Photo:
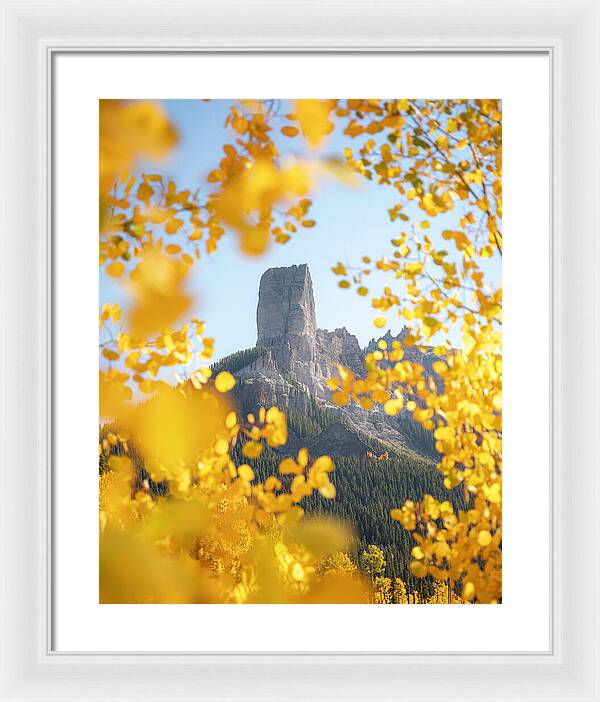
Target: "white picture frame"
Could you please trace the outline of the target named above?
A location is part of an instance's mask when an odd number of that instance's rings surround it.
[[[2,455],[0,493],[0,540],[3,570],[0,597],[1,700],[89,698],[129,700],[197,698],[211,700],[459,699],[530,700],[600,700],[598,532],[594,520],[600,505],[594,437],[600,422],[598,358],[599,254],[597,242],[600,177],[597,141],[599,122],[600,7],[592,0],[469,2],[465,0],[385,1],[365,5],[348,1],[324,0],[317,5],[300,2],[158,0],[154,3],[71,0],[67,2],[2,2],[2,60],[0,152],[2,156],[2,213],[0,270],[3,394],[0,417]],[[51,544],[52,510],[52,246],[51,73],[53,57],[63,51],[289,51],[544,52],[550,56],[552,92],[552,333],[552,446],[553,499],[550,516],[553,536],[552,645],[548,653],[516,654],[164,654],[59,653],[52,650]]]

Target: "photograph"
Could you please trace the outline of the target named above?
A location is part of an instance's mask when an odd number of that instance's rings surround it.
[[[103,99],[99,100],[99,410],[98,414],[99,604],[364,604],[377,605],[502,604],[502,100],[494,98],[282,99]]]

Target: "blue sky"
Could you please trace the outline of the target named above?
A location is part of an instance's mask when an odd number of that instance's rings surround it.
[[[256,340],[256,308],[260,276],[269,267],[305,263],[309,265],[314,287],[318,327],[331,330],[344,326],[357,337],[363,346],[380,333],[372,324],[377,313],[370,305],[369,298],[361,298],[350,290],[342,290],[336,285],[339,279],[330,271],[335,262],[357,263],[363,255],[375,257],[394,252],[390,240],[408,226],[401,222],[391,223],[387,212],[397,201],[392,188],[361,180],[357,189],[329,179],[321,182],[311,197],[314,203],[309,215],[318,223],[313,229],[302,229],[283,245],[273,243],[263,256],[252,258],[238,253],[236,236],[225,235],[221,240],[217,252],[210,256],[205,255],[192,269],[191,288],[196,299],[195,316],[207,321],[206,334],[215,338],[215,359],[237,350],[253,346]],[[163,103],[180,136],[179,144],[166,162],[145,166],[151,172],[159,172],[174,180],[180,189],[207,190],[206,176],[222,158],[222,145],[233,136],[223,125],[231,103],[227,101],[169,100]],[[321,154],[341,157],[344,146],[362,143],[339,134],[337,130],[322,147]],[[457,226],[459,212],[432,218],[429,234],[435,237],[441,230]],[[123,299],[113,280],[101,276],[100,302]],[[276,142],[282,153],[306,154],[301,140],[275,136]],[[372,275],[368,280],[369,287],[375,293],[392,280],[384,275]],[[400,331],[403,322],[394,314],[387,314],[393,334]],[[417,221],[425,219],[425,214],[415,206],[404,210]],[[495,279],[500,280],[499,263],[492,272]],[[453,333],[450,337],[455,344],[459,337]]]

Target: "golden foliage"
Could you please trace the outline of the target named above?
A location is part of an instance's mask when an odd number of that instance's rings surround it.
[[[396,200],[388,215],[400,228],[389,256],[364,257],[354,266],[339,261],[332,269],[341,287],[371,300],[376,328],[384,328],[395,314],[412,325],[402,343],[382,344],[367,356],[364,378],[341,366],[328,383],[336,406],[357,402],[365,411],[379,403],[390,417],[407,411],[427,430],[433,431],[447,489],[462,486],[470,509],[456,513],[449,502],[426,495],[420,503],[409,502],[391,509],[391,517],[413,533],[411,573],[436,580],[436,594],[426,602],[501,602],[502,363],[501,358],[502,288],[488,276],[487,261],[502,254],[502,113],[498,100],[296,100],[290,115],[277,115],[268,101],[244,101],[232,107],[225,121],[231,135],[219,164],[207,176],[208,191],[201,198],[157,173],[135,174],[139,159],[163,159],[178,140],[175,130],[157,103],[103,100],[100,104],[100,267],[118,281],[128,296],[128,308],[105,302],[100,313],[102,368],[100,372],[100,414],[121,428],[103,439],[99,448],[107,464],[100,477],[100,594],[102,602],[421,602],[400,580],[383,578],[380,554],[369,551],[366,567],[374,577],[372,585],[346,554],[353,537],[331,524],[304,519],[301,501],[315,492],[334,500],[333,461],[327,455],[311,459],[305,449],[280,461],[278,473],[259,482],[252,464],[264,451],[287,442],[286,418],[278,408],[258,408],[257,415],[239,418],[226,401],[236,379],[225,370],[213,380],[209,368],[196,365],[211,358],[214,344],[200,319],[185,320],[194,303],[185,286],[190,269],[203,254],[214,254],[223,235],[235,235],[244,254],[259,255],[274,241],[283,245],[302,228],[312,228],[316,221],[308,217],[316,173],[326,173],[351,184],[350,172],[392,190]],[[272,136],[274,120],[284,121],[278,131],[290,140],[302,135],[312,152],[309,161],[283,161]],[[345,165],[318,157],[318,149],[336,128],[358,145],[344,151]],[[404,356],[406,347],[435,342],[434,376]],[[442,246],[428,231],[436,216],[455,211],[458,225],[441,233]],[[167,484],[167,495],[154,494],[147,478],[141,485],[131,446],[136,446],[152,481]],[[172,387],[159,378],[162,370],[183,367],[186,380]],[[388,284],[377,294],[365,279],[377,271],[388,277]],[[452,328],[462,329],[462,349],[452,349],[443,336]],[[239,441],[246,462],[237,466],[230,455]]]
[[[99,100],[99,123],[100,189],[101,193],[108,192],[115,181],[129,174],[139,158],[158,160],[167,155],[177,141],[177,135],[161,107],[156,102],[137,101],[127,102],[116,100]]]
[[[319,578],[315,571],[316,560],[351,542],[351,536],[338,526],[304,519],[300,502],[316,490],[325,496],[334,462],[324,455],[311,462],[305,449],[296,457],[281,460],[280,473],[260,482],[249,464],[236,466],[229,453],[241,435],[251,436],[255,445],[279,446],[287,437],[284,415],[276,408],[260,409],[258,422],[240,425],[219,393],[208,387],[198,390],[189,383],[176,388],[163,386],[150,400],[132,410],[127,418],[128,441],[140,448],[150,479],[168,484],[167,497],[152,495],[147,481],[134,492],[135,477],[132,459],[114,455],[112,441],[100,447],[108,457],[108,468],[100,477],[101,592],[105,602],[262,602],[299,601],[309,592],[310,584]],[[127,579],[121,569],[127,558],[137,565],[135,578]],[[282,482],[290,463],[294,463],[294,477],[288,490]],[[321,601],[322,596],[314,591],[310,602]],[[172,580],[178,580],[177,586],[170,595]]]
[[[412,532],[416,543],[410,570],[415,576],[460,582],[465,600],[494,603],[501,600],[502,528],[501,489],[502,455],[502,366],[501,353],[502,289],[486,278],[485,259],[502,254],[501,109],[499,101],[381,101],[348,101],[346,135],[387,132],[388,142],[378,147],[374,139],[368,139],[354,156],[349,149],[346,155],[353,167],[365,177],[396,188],[398,203],[390,212],[391,220],[409,221],[403,210],[411,199],[432,219],[462,203],[461,230],[442,232],[442,238],[454,246],[454,252],[438,248],[426,232],[430,220],[414,223],[391,242],[394,249],[392,258],[382,257],[373,263],[365,256],[352,281],[360,290],[362,277],[378,269],[400,283],[372,299],[373,309],[388,313],[394,308],[412,324],[412,332],[403,339],[404,346],[418,345],[461,325],[463,349],[453,350],[442,340],[434,350],[441,359],[434,364],[435,377],[427,377],[419,364],[404,359],[403,345],[398,342],[367,355],[367,378],[357,378],[345,368],[338,368],[337,393],[350,400],[381,402],[387,414],[397,414],[404,406],[425,429],[435,431],[436,447],[442,456],[439,466],[448,489],[461,485],[473,508],[455,513],[449,501],[440,502],[427,495],[419,506],[410,502],[391,511],[391,516]],[[347,277],[346,268],[338,264],[333,273]],[[384,328],[388,320],[377,316],[373,324]],[[406,157],[412,159],[410,168],[403,164]]]

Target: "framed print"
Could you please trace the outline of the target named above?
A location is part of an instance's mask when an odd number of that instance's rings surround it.
[[[530,211],[532,253],[519,257],[502,251],[500,216],[504,171],[526,173],[505,156],[504,143],[547,168],[549,66],[547,57],[481,57],[475,80],[520,106],[504,128],[501,100],[382,100],[330,99],[226,100],[207,85],[211,101],[184,97],[195,72],[214,76],[231,91],[242,74],[244,89],[256,95],[304,67],[308,82],[298,90],[326,90],[342,72],[353,77],[347,91],[374,74],[434,75],[450,62],[457,77],[469,72],[469,57],[351,56],[281,57],[278,72],[268,71],[270,56],[160,57],[56,57],[55,146],[73,144],[72,159],[56,160],[56,212],[68,211],[70,221],[56,238],[56,260],[81,250],[80,222],[85,215],[75,209],[82,144],[94,145],[98,98],[83,99],[80,76],[85,74],[94,89],[118,91],[117,77],[141,72],[141,60],[151,76],[181,75],[178,100],[103,99],[100,105],[100,181],[113,156],[139,139],[135,132],[119,145],[123,120],[147,110],[167,144],[167,155],[136,179],[109,176],[100,253],[100,533],[100,554],[84,545],[97,539],[97,525],[88,508],[99,487],[89,480],[90,499],[73,499],[72,487],[78,483],[64,452],[87,450],[72,433],[56,435],[56,500],[66,506],[57,513],[55,559],[55,646],[69,650],[83,646],[80,637],[119,631],[118,645],[125,649],[265,647],[256,623],[258,608],[218,608],[220,604],[262,604],[297,609],[318,628],[323,603],[342,621],[321,636],[322,650],[355,649],[345,623],[361,621],[375,651],[404,648],[362,604],[489,604],[477,616],[493,637],[477,642],[483,650],[510,649],[509,632],[518,620],[531,623],[517,644],[525,651],[549,646],[549,583],[539,585],[535,606],[516,609],[513,559],[522,560],[530,578],[549,568],[549,543],[532,553],[509,548],[507,574],[503,573],[501,494],[509,511],[535,510],[508,475],[500,491],[500,448],[491,438],[529,420],[511,413],[502,427],[500,392],[514,396],[518,376],[511,351],[504,358],[508,381],[494,375],[481,398],[492,423],[483,431],[495,456],[485,496],[441,471],[441,437],[450,425],[433,426],[431,403],[447,402],[441,389],[443,358],[457,364],[465,325],[478,309],[470,303],[471,290],[457,290],[459,314],[436,301],[440,288],[432,287],[438,255],[451,275],[437,284],[453,286],[456,266],[465,267],[482,283],[480,304],[491,313],[492,368],[502,359],[499,313],[503,276],[510,280],[509,308],[532,286],[547,291],[547,265],[523,277],[517,262],[530,260],[548,234],[547,225]],[[469,168],[465,153],[468,125],[453,138],[455,119],[482,121],[495,181],[475,183],[481,168],[452,177],[433,202],[431,193],[445,180],[427,175],[440,164],[441,151],[426,165],[410,144],[437,112],[444,131],[432,137],[453,140],[452,164]],[[69,375],[70,354],[60,349],[84,346],[82,325],[66,330],[59,308],[76,305],[71,314],[83,320],[87,295],[98,296],[98,285],[82,270],[67,285],[73,266],[57,286],[56,353],[58,375]],[[136,309],[126,292],[145,268],[133,265],[152,249],[167,266],[186,264],[180,290]],[[210,504],[219,514],[209,520],[216,532],[190,533],[188,547],[157,547],[153,523],[167,510],[189,509],[198,499],[196,520]],[[153,442],[161,435],[170,447],[182,425],[188,437],[210,417],[222,417],[208,436],[217,455],[195,446],[192,473],[179,473]],[[263,197],[274,197],[268,229],[251,226],[259,212],[251,205],[248,221],[228,224],[244,191],[228,191],[226,171],[251,173],[237,184],[265,183]],[[204,643],[194,635],[184,643],[175,624],[178,616],[244,620],[243,644],[215,633]],[[146,573],[136,560],[142,591],[132,587],[131,557],[112,557],[112,539],[142,541],[141,523],[159,560]],[[187,561],[212,591],[179,593],[173,582],[163,592],[153,591],[153,576]],[[411,558],[429,547],[442,553],[440,508],[461,534],[442,529],[447,548],[476,548],[465,559],[472,564],[485,553],[490,572],[450,567],[449,555]],[[57,426],[73,404],[82,418],[82,377],[95,382],[88,352],[79,354],[80,369],[57,405]],[[529,388],[539,385],[536,435],[548,433],[547,349],[527,378]],[[418,163],[421,197],[413,186],[416,171],[408,169],[405,183],[359,171],[369,155],[378,171],[389,167],[375,156],[381,150],[390,159],[390,174],[404,172],[395,159]],[[143,605],[183,603],[205,606],[161,611],[160,645],[144,626]],[[404,623],[456,617],[455,611],[428,606],[385,614]],[[165,434],[166,417],[149,409],[174,389],[185,407]],[[115,604],[136,605],[142,623],[124,634],[112,618],[122,612]],[[544,491],[544,461],[529,476],[537,483],[537,520],[542,519],[550,493]],[[497,192],[490,221],[499,227],[490,233],[474,194]],[[176,315],[166,338],[151,325],[174,303]],[[443,319],[444,330],[419,331],[422,309]],[[279,640],[281,649],[304,650],[309,644],[297,634]],[[471,239],[454,241],[463,226],[478,244],[478,264],[471,260]],[[414,634],[409,649],[435,650],[438,644]],[[404,256],[409,278],[389,287],[383,276],[397,277]],[[471,385],[459,388],[453,403],[474,402]],[[209,466],[220,471],[214,494],[206,494]],[[519,118],[539,124],[535,137],[518,127]],[[507,193],[533,193],[514,176]],[[70,109],[75,96],[91,110],[88,117]],[[239,288],[219,291],[233,268]],[[131,327],[144,314],[150,340]],[[426,290],[423,300],[399,292],[418,285]],[[300,118],[322,130],[310,142]],[[145,211],[169,214],[164,222],[146,222]],[[317,531],[319,546],[308,547],[300,535]],[[504,332],[510,340],[519,321],[511,314]],[[76,581],[70,574],[89,556],[91,562]],[[485,502],[481,523],[466,524]],[[537,335],[544,336],[544,315],[537,315]],[[513,140],[527,133],[527,153]],[[528,80],[519,85],[511,77],[529,71]],[[395,138],[408,140],[398,147],[398,156],[391,151]],[[274,191],[274,183],[289,183],[290,191]],[[177,327],[184,298],[191,304]],[[489,75],[501,75],[502,85],[491,86]],[[466,94],[460,78],[451,94]],[[535,196],[540,203],[548,196],[544,185]],[[435,266],[419,279],[421,263]],[[144,240],[131,237],[130,221]],[[347,153],[358,147],[351,166]],[[474,454],[487,454],[477,442]]]
[[[373,695],[386,699],[493,695],[498,699],[597,699],[597,538],[593,520],[598,501],[593,431],[598,420],[596,189],[598,10],[585,1],[540,6],[436,3],[435,19],[410,2],[362,8],[331,0],[317,9],[288,3],[151,6],[100,3],[5,5],[3,114],[3,285],[5,397],[3,420],[2,542],[6,571],[2,600],[2,694],[5,699],[81,697],[247,699],[363,699]]]

